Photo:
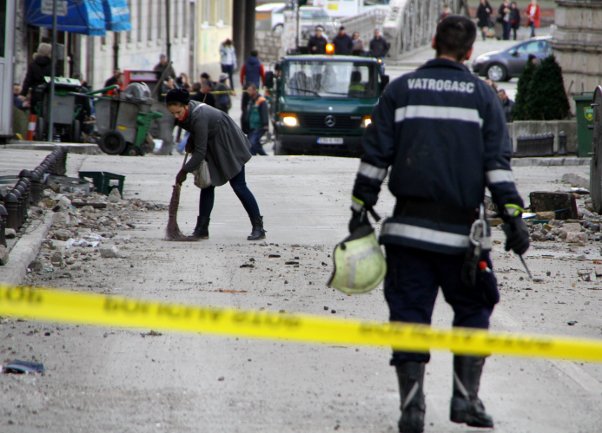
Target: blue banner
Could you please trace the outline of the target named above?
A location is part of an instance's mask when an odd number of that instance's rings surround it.
[[[92,36],[104,36],[107,30],[112,31],[131,31],[130,14],[126,0],[66,0],[67,6],[67,16],[57,16],[57,31],[77,33]],[[26,0],[26,20],[29,25],[48,28],[52,28],[52,15],[43,14],[41,6],[42,0]]]
[[[130,13],[127,0],[103,0],[104,14],[105,12],[106,29],[110,31],[131,31]]]

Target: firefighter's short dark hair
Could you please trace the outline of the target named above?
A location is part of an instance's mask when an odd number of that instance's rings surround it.
[[[466,17],[458,15],[450,15],[444,19],[438,24],[435,37],[435,44],[437,55],[449,55],[454,57],[459,61],[463,60],[468,52],[472,47],[476,38],[476,34],[477,30],[474,22]]]

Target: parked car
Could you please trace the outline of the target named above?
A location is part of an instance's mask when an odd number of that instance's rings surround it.
[[[307,40],[313,33],[315,26],[319,25],[323,27],[325,33],[328,38],[334,37],[338,31],[339,23],[329,15],[326,9],[322,7],[310,6],[302,6],[299,10],[299,17],[301,36],[301,40]],[[256,7],[256,30],[270,30],[275,34],[281,34],[284,24],[284,15],[286,11],[293,11],[285,3],[282,2],[278,3],[267,3]]]
[[[527,63],[529,55],[534,55],[541,60],[552,54],[552,50],[550,42],[551,36],[543,36],[534,38],[528,40],[517,44],[505,50],[488,52],[477,57],[472,63],[472,69],[477,75],[486,77],[494,81],[507,81],[512,78],[520,76]]]

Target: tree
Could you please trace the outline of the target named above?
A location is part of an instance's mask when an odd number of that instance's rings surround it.
[[[570,112],[570,105],[565,91],[561,68],[553,55],[543,59],[540,66],[535,71],[530,81],[525,107],[529,120],[559,120],[568,117]]]
[[[515,100],[515,104],[513,108],[512,115],[512,120],[529,120],[526,108],[527,98],[529,90],[529,86],[532,78],[538,66],[536,61],[532,61],[530,58],[525,68],[519,77],[517,85],[517,91]]]

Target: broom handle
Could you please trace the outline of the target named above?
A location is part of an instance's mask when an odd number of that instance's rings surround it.
[[[190,154],[186,153],[185,152],[184,159],[182,164],[182,168],[183,168],[187,161],[188,155]]]

